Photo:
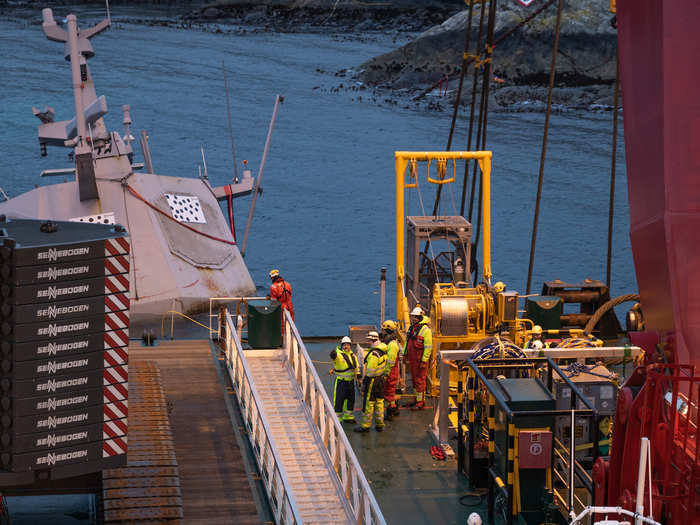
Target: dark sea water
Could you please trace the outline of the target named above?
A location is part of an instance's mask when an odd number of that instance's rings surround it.
[[[143,128],[149,131],[153,163],[156,173],[195,177],[201,162],[200,147],[204,147],[212,185],[228,183],[233,174],[221,61],[227,68],[237,154],[257,172],[276,93],[284,96],[263,178],[264,193],[258,201],[246,255],[247,265],[262,294],[266,292],[269,268],[278,268],[293,285],[296,316],[302,336],[343,334],[349,324],[377,323],[379,312],[379,277],[382,266],[389,270],[388,313],[393,316],[394,240],[394,150],[444,150],[450,125],[449,113],[426,112],[383,103],[358,102],[356,92],[329,90],[346,80],[325,72],[349,68],[397,46],[389,36],[371,35],[363,39],[301,34],[250,33],[239,35],[155,27],[118,22],[136,11],[112,7],[116,25],[91,41],[97,56],[89,62],[99,95],[105,94],[110,111],[106,118],[109,128],[122,132],[121,104],[130,104],[134,136]],[[571,112],[552,116],[533,287],[538,292],[544,280],[558,278],[574,282],[587,277],[604,280],[611,141],[611,115]],[[68,167],[67,150],[50,149],[48,158],[40,158],[32,107],[54,106],[57,121],[74,117],[69,64],[62,59],[63,45],[46,40],[40,28],[41,14],[37,11],[33,20],[0,17],[0,186],[11,196],[57,180],[39,179],[41,169]],[[487,146],[494,154],[492,178],[493,277],[524,293],[544,115],[496,113],[490,115]],[[612,280],[612,295],[636,291],[630,244],[625,169],[620,134]],[[250,204],[250,197],[236,200],[236,221],[240,240]],[[441,213],[454,215],[453,200],[459,206],[460,188],[445,193]],[[103,13],[83,10],[76,12],[83,26],[96,22]],[[466,121],[461,119],[452,149],[465,148]],[[418,197],[412,197],[410,213],[421,214]],[[433,195],[424,192],[425,209],[432,210]],[[55,19],[60,20],[70,11],[56,8]]]

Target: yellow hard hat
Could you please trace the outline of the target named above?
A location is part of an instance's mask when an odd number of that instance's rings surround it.
[[[504,283],[499,281],[500,282],[496,282],[493,287],[494,292],[499,293],[505,290],[506,287]]]
[[[278,269],[272,269],[269,273],[270,278],[273,278],[279,276],[280,273]]]
[[[382,325],[382,329],[386,331],[395,331],[397,326],[395,321],[391,320],[386,320]]]
[[[543,332],[542,327],[538,325],[534,325],[532,332],[533,335],[541,335]]]

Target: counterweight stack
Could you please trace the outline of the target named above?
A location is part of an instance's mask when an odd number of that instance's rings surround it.
[[[129,238],[121,226],[30,220],[7,220],[2,216],[0,235],[1,249],[0,292],[2,296],[0,335],[1,362],[0,397],[0,486],[30,484],[39,479],[57,479],[91,473],[125,464],[127,447],[129,290]]]

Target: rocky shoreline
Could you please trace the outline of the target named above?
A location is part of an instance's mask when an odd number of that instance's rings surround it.
[[[350,40],[390,36],[397,42],[409,42],[393,51],[374,58],[349,70],[333,72],[340,82],[329,91],[359,91],[357,100],[442,111],[453,106],[461,68],[467,12],[463,5],[429,0],[402,0],[375,2],[358,2],[354,0],[264,0],[260,2],[245,0],[221,0],[209,4],[144,2],[161,8],[164,16],[127,20],[136,23],[224,33],[274,32],[293,33],[321,32]],[[604,111],[612,108],[615,73],[616,30],[611,26],[607,0],[578,0],[575,4],[564,3],[557,61],[557,81],[553,96],[553,111],[580,110]],[[514,0],[500,0],[497,12],[494,36],[499,43],[493,52],[489,105],[489,111],[544,111],[545,106],[556,11],[556,4],[549,6],[535,19],[519,27],[523,20],[546,1],[537,0],[529,7],[523,7]],[[487,15],[489,2],[474,6],[471,41],[476,41],[481,7]],[[0,0],[0,4],[18,12],[37,8],[30,2]],[[461,98],[463,106],[470,104],[473,70],[469,67]],[[75,5],[80,2],[53,1],[51,5]]]

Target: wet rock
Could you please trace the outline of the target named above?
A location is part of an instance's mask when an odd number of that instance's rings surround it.
[[[564,3],[557,60],[556,91],[560,100],[554,103],[581,107],[595,104],[599,106],[610,104],[615,75],[616,31],[610,26],[609,0],[578,0],[577,3]],[[492,57],[492,72],[506,88],[493,95],[498,108],[512,107],[518,110],[541,110],[541,101],[546,99],[546,90],[532,88],[546,86],[548,82],[556,15],[556,4],[551,6],[537,17],[510,34],[535,8],[527,8],[511,3],[499,3],[495,25],[495,40],[497,44]],[[417,92],[428,88],[447,76],[449,84],[456,85],[460,74],[464,49],[464,38],[468,20],[468,10],[463,10],[419,35],[415,40],[395,50],[365,62],[358,67],[355,78],[372,86],[387,86],[391,89],[410,88]],[[471,52],[474,52],[481,8],[487,4],[475,4],[472,20]],[[468,72],[471,78],[473,70],[470,65]],[[576,90],[566,88],[588,88]]]

